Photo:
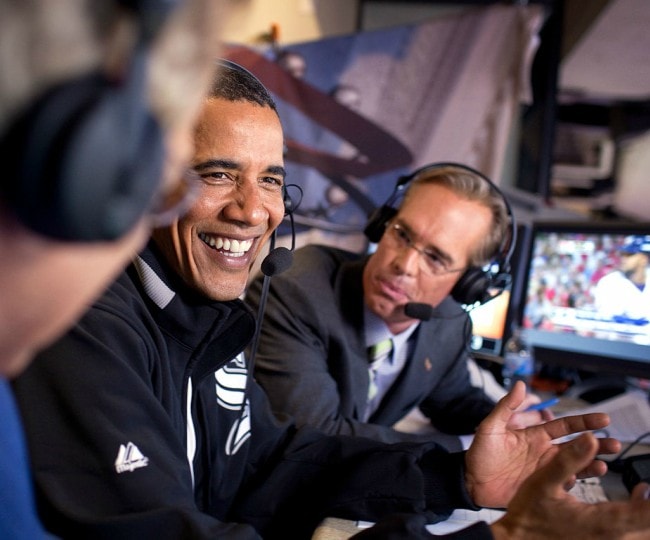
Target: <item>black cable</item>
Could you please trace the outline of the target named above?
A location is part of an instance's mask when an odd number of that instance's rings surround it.
[[[608,463],[608,467],[611,471],[619,473],[623,471],[624,463],[624,458],[630,450],[641,442],[645,438],[650,436],[650,432],[645,432],[645,433],[636,438],[627,448],[619,453],[613,460]]]

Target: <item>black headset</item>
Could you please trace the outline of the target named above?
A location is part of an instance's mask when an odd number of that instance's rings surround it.
[[[468,166],[452,162],[441,162],[424,166],[407,175],[400,176],[392,193],[383,205],[379,207],[372,212],[364,229],[364,233],[371,242],[378,243],[382,236],[388,223],[397,213],[396,203],[403,197],[410,183],[417,177],[426,172],[449,167],[456,168],[473,174],[483,179],[489,185],[490,189],[501,197],[504,202],[509,219],[509,231],[502,240],[496,253],[491,261],[483,267],[472,266],[466,269],[455,285],[451,292],[452,297],[461,304],[471,306],[484,303],[502,293],[509,285],[511,281],[510,270],[510,262],[516,245],[516,225],[515,218],[508,200],[499,188],[487,177],[478,171]]]
[[[98,71],[66,81],[50,89],[12,123],[0,139],[0,159],[4,170],[0,184],[0,194],[8,206],[25,225],[40,234],[61,240],[82,241],[100,241],[118,238],[129,230],[150,206],[160,184],[164,155],[162,130],[150,111],[146,95],[146,67],[150,44],[171,12],[181,0],[117,0],[118,4],[134,13],[139,27],[139,39],[125,74],[120,80],[112,80]]]

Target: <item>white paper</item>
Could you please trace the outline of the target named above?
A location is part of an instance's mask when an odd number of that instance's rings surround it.
[[[650,407],[647,394],[641,391],[630,391],[610,399],[602,401],[587,407],[564,412],[556,416],[566,416],[597,412],[603,412],[609,414],[611,421],[609,426],[597,433],[616,438],[622,442],[631,443],[645,433],[650,432]],[[650,434],[647,439],[650,441]]]

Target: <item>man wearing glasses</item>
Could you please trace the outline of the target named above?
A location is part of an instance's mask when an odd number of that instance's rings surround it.
[[[431,433],[421,435],[399,432],[391,427],[417,406],[436,429],[435,439],[454,450],[461,444],[457,435],[471,434],[495,405],[480,389],[471,385],[466,361],[471,329],[469,316],[449,295],[468,267],[480,267],[493,258],[508,230],[508,212],[502,196],[483,177],[462,166],[425,168],[409,185],[400,208],[388,222],[373,255],[361,256],[330,247],[309,245],[296,252],[291,270],[272,281],[256,362],[256,377],[267,392],[275,410],[293,415],[300,424],[311,425],[330,434],[358,435],[388,442],[432,438]],[[429,321],[420,321],[404,313],[406,303],[422,303],[434,308]],[[512,425],[531,425],[545,418],[538,412],[523,412],[513,415]],[[255,307],[259,300],[260,281],[251,286],[247,298]],[[385,349],[382,357],[372,357],[377,342]]]

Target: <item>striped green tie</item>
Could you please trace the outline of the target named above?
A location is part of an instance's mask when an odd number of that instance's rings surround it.
[[[391,338],[387,338],[369,347],[368,348],[368,359],[370,364],[369,371],[370,382],[368,392],[368,400],[369,402],[373,400],[377,394],[378,389],[377,382],[377,371],[379,367],[390,355],[393,349],[393,342]]]

